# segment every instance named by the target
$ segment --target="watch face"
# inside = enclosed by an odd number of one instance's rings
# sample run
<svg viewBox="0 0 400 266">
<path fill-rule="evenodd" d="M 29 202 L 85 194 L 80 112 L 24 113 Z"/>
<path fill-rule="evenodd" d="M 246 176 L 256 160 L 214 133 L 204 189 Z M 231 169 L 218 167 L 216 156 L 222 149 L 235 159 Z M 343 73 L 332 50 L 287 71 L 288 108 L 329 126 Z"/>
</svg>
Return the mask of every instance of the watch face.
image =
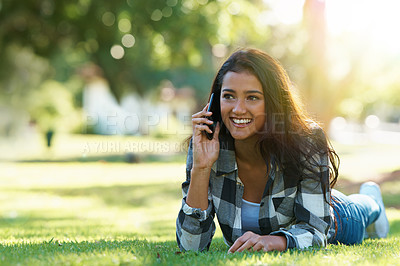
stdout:
<svg viewBox="0 0 400 266">
<path fill-rule="evenodd" d="M 200 218 L 201 217 L 201 213 L 200 209 L 195 209 L 193 213 L 195 217 Z"/>
<path fill-rule="evenodd" d="M 196 218 L 198 219 L 202 219 L 203 217 L 203 220 L 206 216 L 206 212 L 205 210 L 203 211 L 199 208 L 195 208 L 194 210 L 193 208 L 192 214 L 191 216 Z"/>
</svg>

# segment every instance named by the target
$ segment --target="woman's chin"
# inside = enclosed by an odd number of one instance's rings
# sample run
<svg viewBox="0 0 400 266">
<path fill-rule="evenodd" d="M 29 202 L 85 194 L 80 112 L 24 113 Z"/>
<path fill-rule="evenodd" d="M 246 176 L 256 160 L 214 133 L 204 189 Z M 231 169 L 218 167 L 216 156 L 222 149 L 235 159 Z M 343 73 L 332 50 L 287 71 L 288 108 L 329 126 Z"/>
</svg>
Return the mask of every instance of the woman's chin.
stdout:
<svg viewBox="0 0 400 266">
<path fill-rule="evenodd" d="M 254 134 L 252 134 L 248 132 L 232 131 L 230 132 L 232 137 L 236 140 L 245 140 L 255 136 L 256 134 L 252 133 Z"/>
</svg>

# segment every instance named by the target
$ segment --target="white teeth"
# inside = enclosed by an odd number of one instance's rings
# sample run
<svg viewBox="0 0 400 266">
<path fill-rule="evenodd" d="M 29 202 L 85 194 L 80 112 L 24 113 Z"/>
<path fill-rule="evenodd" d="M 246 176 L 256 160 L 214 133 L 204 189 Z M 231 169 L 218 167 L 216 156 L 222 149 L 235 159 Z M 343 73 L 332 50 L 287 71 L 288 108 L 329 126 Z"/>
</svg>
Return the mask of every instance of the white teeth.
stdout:
<svg viewBox="0 0 400 266">
<path fill-rule="evenodd" d="M 252 119 L 236 119 L 234 118 L 232 119 L 234 123 L 239 124 L 246 124 L 252 121 L 250 120 Z"/>
</svg>

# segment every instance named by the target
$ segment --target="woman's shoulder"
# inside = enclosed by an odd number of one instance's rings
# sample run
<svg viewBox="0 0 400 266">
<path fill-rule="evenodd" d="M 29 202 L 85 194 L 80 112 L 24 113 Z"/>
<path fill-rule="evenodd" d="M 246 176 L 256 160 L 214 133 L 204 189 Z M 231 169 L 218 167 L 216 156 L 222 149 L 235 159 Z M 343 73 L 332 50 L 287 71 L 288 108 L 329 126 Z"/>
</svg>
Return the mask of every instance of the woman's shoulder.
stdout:
<svg viewBox="0 0 400 266">
<path fill-rule="evenodd" d="M 323 140 L 324 142 L 326 139 L 326 134 L 324 130 L 321 125 L 320 125 L 316 122 L 313 120 L 306 120 L 307 124 L 307 133 L 306 135 L 309 141 L 313 143 Z"/>
<path fill-rule="evenodd" d="M 297 143 L 302 155 L 307 157 L 315 155 L 316 153 L 320 153 L 326 151 L 328 142 L 325 132 L 321 126 L 316 122 L 312 120 L 307 120 L 307 126 L 306 130 L 303 135 L 300 136 Z"/>
<path fill-rule="evenodd" d="M 307 125 L 309 130 L 314 133 L 323 132 L 322 126 L 315 121 L 311 119 L 307 119 L 306 122 Z"/>
</svg>

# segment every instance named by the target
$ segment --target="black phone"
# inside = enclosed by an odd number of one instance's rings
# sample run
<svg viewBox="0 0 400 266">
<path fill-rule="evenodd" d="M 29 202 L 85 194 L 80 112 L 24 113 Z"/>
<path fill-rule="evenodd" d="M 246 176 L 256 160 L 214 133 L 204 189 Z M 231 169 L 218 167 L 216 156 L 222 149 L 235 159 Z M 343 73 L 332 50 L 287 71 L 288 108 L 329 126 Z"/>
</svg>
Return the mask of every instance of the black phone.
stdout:
<svg viewBox="0 0 400 266">
<path fill-rule="evenodd" d="M 207 110 L 208 112 L 212 111 L 213 113 L 211 117 L 208 117 L 206 118 L 213 121 L 213 124 L 209 125 L 208 123 L 207 125 L 212 131 L 212 133 L 208 133 L 207 131 L 204 131 L 205 134 L 210 141 L 213 137 L 213 135 L 217 122 L 213 119 L 214 115 L 214 111 L 215 109 L 213 105 L 216 101 L 214 99 L 214 93 L 212 93 L 210 97 L 209 105 Z"/>
</svg>

